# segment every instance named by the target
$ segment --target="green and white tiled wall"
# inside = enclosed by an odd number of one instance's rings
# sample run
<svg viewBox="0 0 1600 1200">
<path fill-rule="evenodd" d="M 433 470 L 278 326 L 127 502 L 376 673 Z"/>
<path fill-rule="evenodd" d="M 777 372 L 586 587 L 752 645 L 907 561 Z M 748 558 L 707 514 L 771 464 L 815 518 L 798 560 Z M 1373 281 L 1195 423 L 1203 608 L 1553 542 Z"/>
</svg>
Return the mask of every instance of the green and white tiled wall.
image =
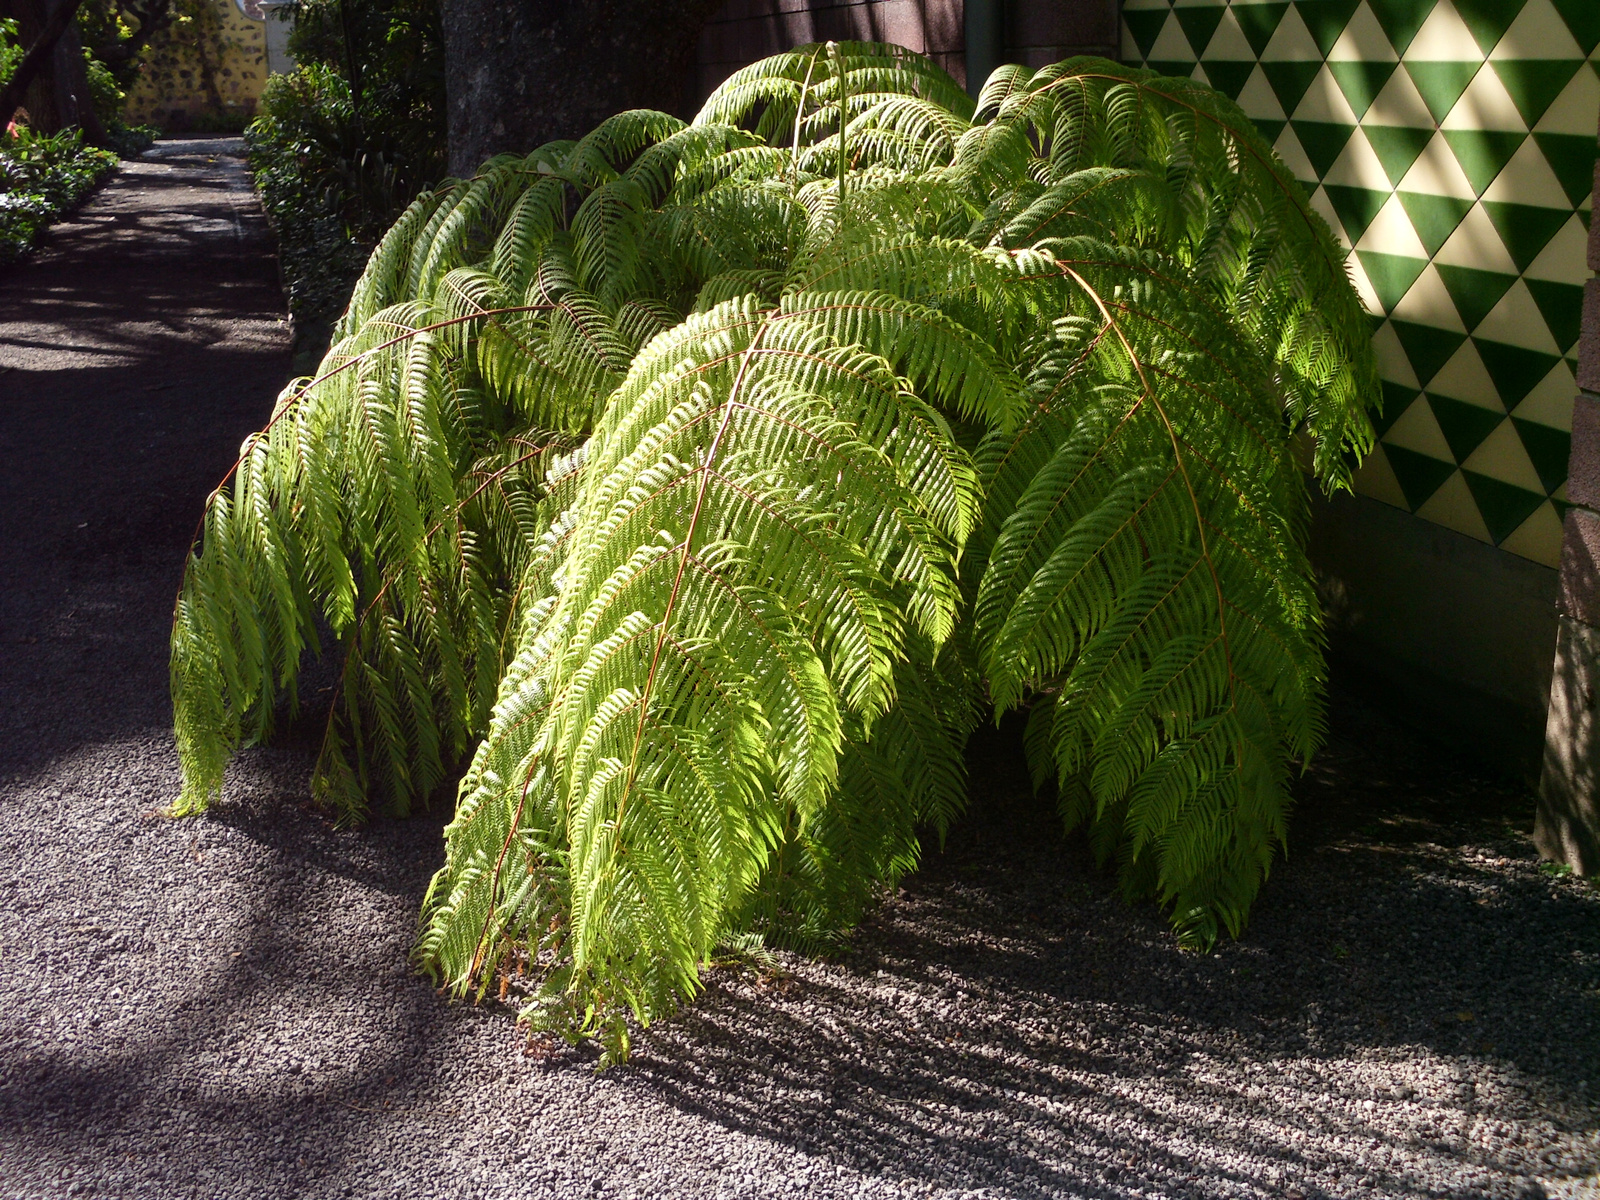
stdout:
<svg viewBox="0 0 1600 1200">
<path fill-rule="evenodd" d="M 1559 562 L 1587 236 L 1600 103 L 1600 0 L 1305 0 L 1235 3 L 1218 0 L 1123 0 L 1124 61 L 1204 80 L 1237 100 L 1313 194 L 1313 203 L 1350 248 L 1352 274 L 1371 313 L 1384 381 L 1381 442 L 1357 476 L 1358 491 L 1550 567 Z"/>
</svg>

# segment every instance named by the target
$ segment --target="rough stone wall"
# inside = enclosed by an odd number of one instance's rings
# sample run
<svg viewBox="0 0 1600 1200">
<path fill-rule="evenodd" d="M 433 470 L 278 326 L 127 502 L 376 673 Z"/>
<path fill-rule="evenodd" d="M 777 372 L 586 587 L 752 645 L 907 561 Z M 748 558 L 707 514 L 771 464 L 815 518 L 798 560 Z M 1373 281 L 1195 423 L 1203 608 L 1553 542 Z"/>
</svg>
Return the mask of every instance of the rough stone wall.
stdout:
<svg viewBox="0 0 1600 1200">
<path fill-rule="evenodd" d="M 810 41 L 861 40 L 892 42 L 928 55 L 965 86 L 965 3 L 961 0 L 727 0 L 701 35 L 693 108 L 733 71 L 760 58 Z M 1011 0 L 1003 5 L 1005 60 L 1040 66 L 1077 53 L 1118 54 L 1117 0 Z"/>
<path fill-rule="evenodd" d="M 154 39 L 147 50 L 141 74 L 127 97 L 126 112 L 130 123 L 151 123 L 176 132 L 206 122 L 230 124 L 246 121 L 253 113 L 267 77 L 265 20 L 256 0 L 177 0 L 183 17 Z"/>
<path fill-rule="evenodd" d="M 1558 604 L 1558 635 L 1546 730 L 1545 757 L 1535 835 L 1540 852 L 1585 874 L 1600 874 L 1600 730 L 1597 726 L 1597 708 L 1600 704 L 1600 277 L 1591 274 L 1584 286 L 1577 375 L 1567 489 L 1572 506 L 1565 516 Z M 1600 222 L 1590 221 L 1585 264 L 1589 272 L 1600 273 Z M 1600 166 L 1595 165 L 1594 200 L 1600 204 Z"/>
</svg>

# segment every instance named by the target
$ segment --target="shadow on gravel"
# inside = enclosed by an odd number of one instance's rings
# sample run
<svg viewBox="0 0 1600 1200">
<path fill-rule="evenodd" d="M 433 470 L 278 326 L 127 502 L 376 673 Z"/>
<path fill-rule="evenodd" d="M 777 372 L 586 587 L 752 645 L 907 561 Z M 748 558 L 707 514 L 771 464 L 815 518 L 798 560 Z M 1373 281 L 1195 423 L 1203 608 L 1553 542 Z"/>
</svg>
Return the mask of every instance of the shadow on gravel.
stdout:
<svg viewBox="0 0 1600 1200">
<path fill-rule="evenodd" d="M 146 160 L 131 163 L 85 208 L 55 228 L 37 255 L 0 273 L 0 697 L 0 762 L 17 771 L 32 770 L 81 748 L 167 726 L 165 644 L 186 550 L 208 494 L 229 467 L 244 436 L 263 423 L 288 373 L 288 340 L 271 243 L 237 157 L 238 139 L 158 144 Z M 205 162 L 210 173 L 186 169 Z"/>
<path fill-rule="evenodd" d="M 1020 773 L 980 746 L 973 778 L 989 781 L 990 793 L 858 938 L 842 972 L 796 966 L 792 975 L 727 970 L 714 976 L 703 1000 L 649 1038 L 637 1057 L 638 1086 L 690 1113 L 870 1172 L 1010 1195 L 1214 1195 L 1225 1178 L 1255 1188 L 1265 1157 L 1310 1196 L 1369 1186 L 1380 1196 L 1438 1196 L 1438 1183 L 1401 1164 L 1432 1157 L 1457 1174 L 1470 1163 L 1499 1177 L 1552 1169 L 1518 1145 L 1473 1145 L 1466 1131 L 1473 1121 L 1548 1121 L 1590 1150 L 1579 1171 L 1595 1171 L 1597 1116 L 1587 1089 L 1600 1086 L 1600 981 L 1595 896 L 1580 883 L 1541 875 L 1524 836 L 1531 798 L 1470 777 L 1403 740 L 1357 708 L 1301 790 L 1303 807 L 1317 811 L 1294 831 L 1292 859 L 1279 862 L 1243 938 L 1206 957 L 1181 953 L 1152 906 L 1127 907 L 1077 838 L 1063 844 L 1048 805 L 1032 801 Z"/>
<path fill-rule="evenodd" d="M 258 1184 L 257 1196 L 338 1196 L 337 1179 L 361 1180 L 372 1167 L 372 1146 L 417 1121 L 447 1123 L 460 1112 L 438 1099 L 454 1083 L 439 1051 L 455 1026 L 494 1019 L 490 1013 L 453 1011 L 406 965 L 408 924 L 377 920 L 383 907 L 415 913 L 426 883 L 441 858 L 440 815 L 404 821 L 379 820 L 359 832 L 335 834 L 322 819 L 294 802 L 305 790 L 286 788 L 304 762 L 268 751 L 256 756 L 248 800 L 219 805 L 201 822 L 147 821 L 144 835 L 193 846 L 192 873 L 203 881 L 213 854 L 247 865 L 240 878 L 223 873 L 225 898 L 213 895 L 207 905 L 218 920 L 210 950 L 182 979 L 141 980 L 150 997 L 100 1052 L 84 1055 L 69 1042 L 12 1054 L 0 1069 L 0 1135 L 49 1145 L 47 1130 L 57 1132 L 62 1167 L 75 1164 L 110 1181 L 154 1173 L 171 1180 L 169 1195 L 205 1194 L 207 1177 Z M 91 1039 L 101 1024 L 91 998 L 103 958 L 150 951 L 166 931 L 109 925 L 80 931 L 105 935 L 80 968 Z M 372 981 L 383 981 L 381 1019 L 374 1023 Z M 384 936 L 362 940 L 347 926 L 363 921 Z"/>
</svg>

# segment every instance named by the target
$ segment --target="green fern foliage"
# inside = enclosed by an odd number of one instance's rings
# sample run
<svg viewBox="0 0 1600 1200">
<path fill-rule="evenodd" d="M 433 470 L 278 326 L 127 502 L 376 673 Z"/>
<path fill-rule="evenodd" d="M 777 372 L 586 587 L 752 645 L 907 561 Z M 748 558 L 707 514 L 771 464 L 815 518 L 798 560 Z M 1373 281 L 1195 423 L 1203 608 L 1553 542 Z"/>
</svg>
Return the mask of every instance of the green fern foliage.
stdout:
<svg viewBox="0 0 1600 1200">
<path fill-rule="evenodd" d="M 962 811 L 964 742 L 978 721 L 1026 707 L 1031 767 L 1135 897 L 1156 897 L 1194 946 L 1239 930 L 1286 831 L 1289 775 L 1321 740 L 1321 622 L 1303 550 L 1308 478 L 1338 489 L 1374 436 L 1365 411 L 1377 388 L 1365 320 L 1329 231 L 1237 106 L 1204 87 L 1090 59 L 996 71 L 975 104 L 933 63 L 895 47 L 831 43 L 780 55 L 734 74 L 690 124 L 655 112 L 620 113 L 584 138 L 501 159 L 416 201 L 376 250 L 317 378 L 295 382 L 209 502 L 174 616 L 172 679 L 186 812 L 218 798 L 229 757 L 292 709 L 302 660 L 337 652 L 342 670 L 313 784 L 340 822 L 359 821 L 377 799 L 402 812 L 459 778 L 445 861 L 424 902 L 418 961 L 457 994 L 482 993 L 513 958 L 536 969 L 529 1022 L 627 1054 L 627 1014 L 645 1023 L 689 997 L 717 945 L 751 937 L 814 949 L 830 946 Z"/>
</svg>

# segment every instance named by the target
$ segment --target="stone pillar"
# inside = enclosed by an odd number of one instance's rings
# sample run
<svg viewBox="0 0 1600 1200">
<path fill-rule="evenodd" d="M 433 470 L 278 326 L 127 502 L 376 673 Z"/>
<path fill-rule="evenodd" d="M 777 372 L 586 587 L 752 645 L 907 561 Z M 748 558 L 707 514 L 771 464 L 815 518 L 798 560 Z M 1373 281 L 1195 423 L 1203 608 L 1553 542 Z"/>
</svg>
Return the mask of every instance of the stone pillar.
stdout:
<svg viewBox="0 0 1600 1200">
<path fill-rule="evenodd" d="M 269 75 L 289 73 L 295 69 L 296 64 L 288 48 L 288 39 L 293 23 L 293 0 L 259 0 L 259 8 L 265 20 L 266 68 Z"/>
<path fill-rule="evenodd" d="M 1534 837 L 1539 852 L 1546 858 L 1568 864 L 1580 875 L 1600 874 L 1600 278 L 1592 277 L 1585 287 L 1579 364 L 1567 488 L 1573 507 L 1567 512 L 1561 561 L 1557 647 L 1548 710 L 1544 759 Z M 1587 253 L 1588 269 L 1600 273 L 1600 166 L 1597 162 L 1595 178 L 1596 214 L 1591 220 Z"/>
</svg>

